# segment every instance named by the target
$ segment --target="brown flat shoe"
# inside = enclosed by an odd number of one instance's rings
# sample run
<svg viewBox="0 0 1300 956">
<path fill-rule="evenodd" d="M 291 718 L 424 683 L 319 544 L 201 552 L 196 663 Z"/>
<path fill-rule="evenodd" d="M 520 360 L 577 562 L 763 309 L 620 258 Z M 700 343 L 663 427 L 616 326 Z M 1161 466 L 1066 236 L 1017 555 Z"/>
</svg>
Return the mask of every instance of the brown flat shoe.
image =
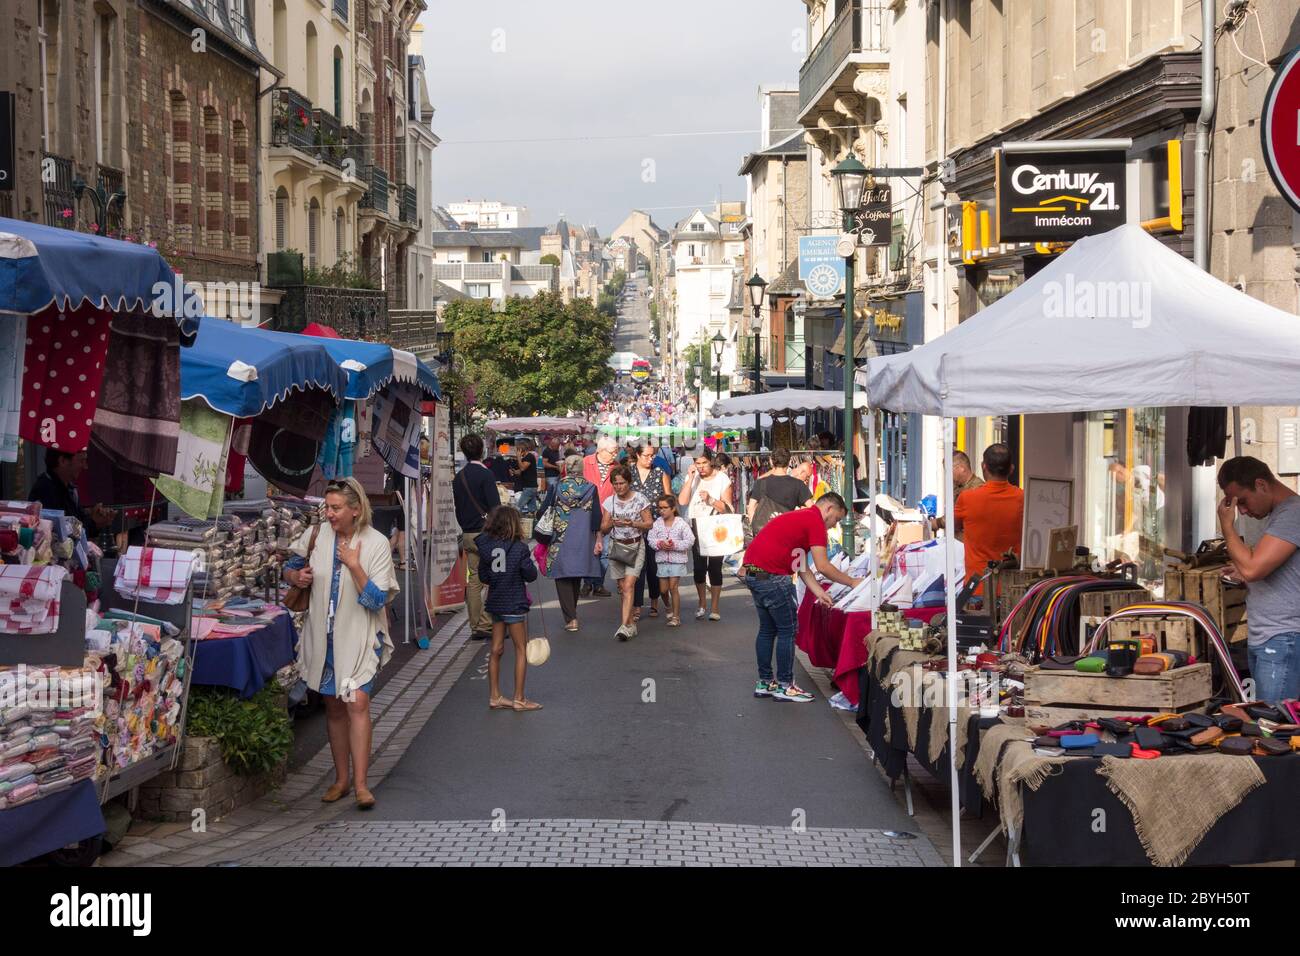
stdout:
<svg viewBox="0 0 1300 956">
<path fill-rule="evenodd" d="M 367 789 L 358 789 L 356 797 L 356 807 L 360 810 L 370 810 L 375 806 L 376 800 L 373 794 Z"/>
<path fill-rule="evenodd" d="M 350 785 L 343 785 L 333 784 L 322 796 L 322 802 L 327 803 L 337 802 L 350 791 Z"/>
</svg>

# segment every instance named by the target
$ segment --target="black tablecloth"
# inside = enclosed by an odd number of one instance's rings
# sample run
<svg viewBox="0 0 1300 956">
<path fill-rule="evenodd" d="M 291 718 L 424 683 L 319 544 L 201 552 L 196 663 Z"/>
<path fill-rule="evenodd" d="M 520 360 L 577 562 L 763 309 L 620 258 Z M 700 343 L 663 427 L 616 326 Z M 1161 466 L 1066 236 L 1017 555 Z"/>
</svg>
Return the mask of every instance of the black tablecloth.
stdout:
<svg viewBox="0 0 1300 956">
<path fill-rule="evenodd" d="M 891 779 L 896 779 L 903 773 L 909 751 L 906 728 L 901 711 L 890 701 L 890 690 L 881 684 L 881 674 L 888 674 L 890 653 L 881 663 L 881 672 L 872 673 L 870 661 L 859 673 L 860 700 L 856 721 L 865 735 L 878 763 Z M 982 815 L 983 795 L 972 771 L 979 753 L 980 730 L 996 724 L 997 719 L 971 716 L 963 764 L 957 769 L 960 803 L 972 817 Z M 948 711 L 924 708 L 918 722 L 916 749 L 911 754 L 929 773 L 945 783 L 951 778 L 949 748 L 947 742 L 938 761 L 932 764 L 928 758 L 931 732 L 948 735 Z"/>
<path fill-rule="evenodd" d="M 1063 766 L 1063 772 L 1049 777 L 1036 792 L 1021 788 L 1025 815 L 1020 858 L 1024 865 L 1100 865 L 1147 866 L 1151 864 L 1137 836 L 1130 811 L 1108 788 L 1105 779 L 1096 773 L 1097 761 L 1080 757 Z M 1237 758 L 1256 760 L 1267 780 L 1218 821 L 1187 859 L 1186 866 L 1226 865 L 1300 859 L 1300 821 L 1295 813 L 1300 790 L 1300 754 L 1260 758 Z M 1093 824 L 1097 809 L 1105 810 L 1105 832 L 1094 832 Z"/>
</svg>

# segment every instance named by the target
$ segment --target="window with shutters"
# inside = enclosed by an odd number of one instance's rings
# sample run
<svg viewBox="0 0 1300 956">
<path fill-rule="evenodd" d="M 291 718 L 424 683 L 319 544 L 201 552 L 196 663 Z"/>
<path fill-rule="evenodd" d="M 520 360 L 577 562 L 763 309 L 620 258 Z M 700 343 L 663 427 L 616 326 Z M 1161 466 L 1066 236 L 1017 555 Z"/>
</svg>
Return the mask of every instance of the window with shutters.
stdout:
<svg viewBox="0 0 1300 956">
<path fill-rule="evenodd" d="M 320 206 L 318 200 L 314 198 L 310 201 L 308 216 L 308 268 L 316 269 L 318 265 L 319 237 Z"/>
<path fill-rule="evenodd" d="M 342 261 L 346 254 L 345 232 L 346 228 L 345 214 L 342 208 L 337 208 L 335 216 L 336 262 Z"/>
<path fill-rule="evenodd" d="M 275 244 L 277 251 L 283 251 L 287 248 L 289 228 L 289 200 L 287 190 L 283 187 L 279 187 L 276 192 L 275 203 Z"/>
</svg>

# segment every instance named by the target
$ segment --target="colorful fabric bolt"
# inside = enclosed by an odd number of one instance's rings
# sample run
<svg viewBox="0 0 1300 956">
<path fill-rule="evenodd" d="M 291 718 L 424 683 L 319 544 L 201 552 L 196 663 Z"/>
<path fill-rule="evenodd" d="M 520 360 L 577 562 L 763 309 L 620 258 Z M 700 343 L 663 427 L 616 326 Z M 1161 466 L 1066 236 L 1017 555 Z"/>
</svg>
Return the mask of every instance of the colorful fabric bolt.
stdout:
<svg viewBox="0 0 1300 956">
<path fill-rule="evenodd" d="M 55 565 L 0 565 L 0 631 L 34 635 L 52 634 L 58 630 L 61 590 L 68 573 L 65 568 Z"/>
<path fill-rule="evenodd" d="M 127 598 L 169 605 L 179 605 L 185 598 L 196 560 L 192 552 L 132 546 L 117 564 L 115 575 L 115 588 L 118 594 Z"/>
</svg>

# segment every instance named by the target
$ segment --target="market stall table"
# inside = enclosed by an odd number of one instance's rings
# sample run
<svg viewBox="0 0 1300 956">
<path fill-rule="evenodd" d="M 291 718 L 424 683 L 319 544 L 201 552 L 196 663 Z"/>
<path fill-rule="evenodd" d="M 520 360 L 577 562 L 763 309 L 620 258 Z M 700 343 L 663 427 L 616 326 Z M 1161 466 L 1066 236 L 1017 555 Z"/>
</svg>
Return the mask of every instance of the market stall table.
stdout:
<svg viewBox="0 0 1300 956">
<path fill-rule="evenodd" d="M 866 639 L 872 630 L 872 615 L 870 611 L 848 611 L 823 607 L 810 592 L 806 592 L 798 612 L 796 646 L 805 652 L 814 666 L 832 670 L 835 685 L 855 708 L 859 706 L 859 672 L 867 661 L 868 649 Z M 908 609 L 903 613 L 911 619 L 926 623 L 942 612 L 941 608 Z"/>
<path fill-rule="evenodd" d="M 192 684 L 227 687 L 237 690 L 243 699 L 251 698 L 272 679 L 277 671 L 295 661 L 298 637 L 290 614 L 284 613 L 256 630 L 244 635 L 206 638 L 196 642 Z M 204 619 L 194 618 L 196 626 Z"/>
<path fill-rule="evenodd" d="M 107 830 L 93 780 L 85 779 L 65 790 L 12 809 L 0 810 L 0 867 L 14 866 L 68 845 L 101 835 Z"/>
</svg>

